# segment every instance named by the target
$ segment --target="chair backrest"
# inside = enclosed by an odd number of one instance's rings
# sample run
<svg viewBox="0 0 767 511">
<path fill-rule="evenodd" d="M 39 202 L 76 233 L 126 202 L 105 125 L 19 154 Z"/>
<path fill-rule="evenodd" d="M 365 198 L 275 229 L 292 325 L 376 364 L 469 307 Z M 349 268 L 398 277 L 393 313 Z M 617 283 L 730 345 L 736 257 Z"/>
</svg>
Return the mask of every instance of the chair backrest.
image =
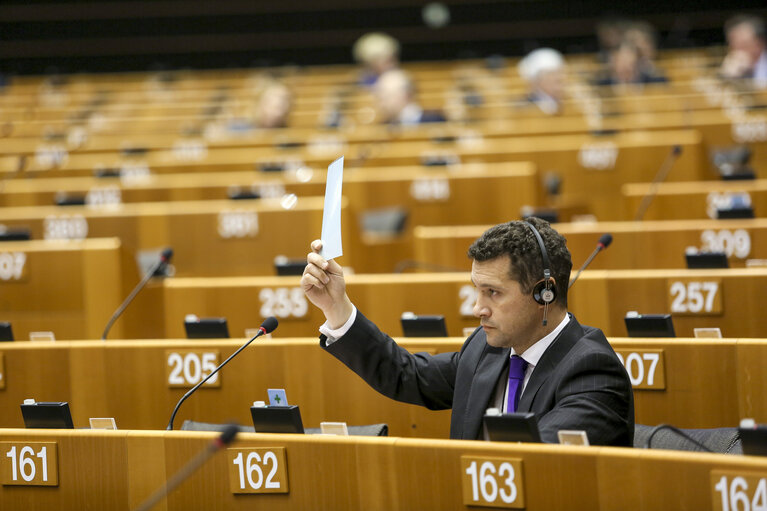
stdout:
<svg viewBox="0 0 767 511">
<path fill-rule="evenodd" d="M 388 436 L 388 425 L 384 423 L 377 424 L 354 426 L 348 426 L 348 431 L 350 436 Z M 181 430 L 190 431 L 222 431 L 227 425 L 220 424 L 200 422 L 189 420 L 185 420 L 181 427 Z M 240 432 L 254 432 L 254 426 L 238 426 Z M 305 428 L 305 434 L 318 434 L 322 431 L 318 428 Z"/>
<path fill-rule="evenodd" d="M 738 429 L 733 427 L 724 428 L 698 429 L 681 429 L 683 433 L 704 445 L 714 452 L 728 454 L 743 454 Z M 692 451 L 703 451 L 703 450 L 671 429 L 661 429 L 652 437 L 651 448 Z M 635 426 L 634 447 L 644 448 L 647 440 L 656 427 L 637 424 Z"/>
</svg>

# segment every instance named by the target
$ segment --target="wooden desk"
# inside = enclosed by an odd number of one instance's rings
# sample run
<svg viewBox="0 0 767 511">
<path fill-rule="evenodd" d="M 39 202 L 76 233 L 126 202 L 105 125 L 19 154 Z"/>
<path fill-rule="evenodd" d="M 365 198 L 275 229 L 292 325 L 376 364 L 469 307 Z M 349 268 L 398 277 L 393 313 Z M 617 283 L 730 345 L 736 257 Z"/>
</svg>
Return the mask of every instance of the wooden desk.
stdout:
<svg viewBox="0 0 767 511">
<path fill-rule="evenodd" d="M 542 176 L 551 171 L 563 178 L 561 201 L 581 203 L 602 220 L 619 218 L 623 207 L 615 190 L 625 182 L 651 181 L 673 145 L 681 145 L 684 150 L 669 179 L 688 181 L 702 178 L 702 148 L 700 135 L 693 131 L 654 131 L 624 133 L 609 137 L 596 137 L 582 134 L 574 135 L 481 139 L 473 143 L 442 144 L 422 141 L 410 142 L 394 142 L 350 147 L 346 153 L 348 166 L 380 167 L 385 166 L 421 165 L 424 159 L 434 159 L 464 164 L 484 162 L 532 161 Z M 150 169 L 150 173 L 166 173 L 253 170 L 261 162 L 282 162 L 287 165 L 325 168 L 333 158 L 328 153 L 316 154 L 306 149 L 281 150 L 268 148 L 241 149 L 211 148 L 201 157 L 188 160 L 169 150 L 150 152 L 146 155 L 128 160 L 116 153 L 108 157 L 101 155 L 72 155 L 56 169 L 30 161 L 25 171 L 30 175 L 67 177 L 90 175 L 97 163 L 117 168 L 129 165 Z M 14 173 L 19 165 L 17 157 L 0 157 L 0 168 Z M 448 165 L 452 170 L 460 170 L 460 166 Z"/>
<path fill-rule="evenodd" d="M 767 319 L 759 311 L 760 304 L 767 300 L 767 268 L 718 270 L 586 270 L 568 295 L 569 310 L 575 314 L 581 323 L 599 327 L 609 336 L 626 335 L 624 317 L 627 312 L 654 313 L 673 312 L 676 336 L 692 336 L 694 327 L 720 327 L 724 336 L 732 337 L 759 337 L 767 328 Z M 301 293 L 298 277 L 272 278 L 227 278 L 171 279 L 163 283 L 166 332 L 147 332 L 143 337 L 183 337 L 183 317 L 191 312 L 201 316 L 224 316 L 228 318 L 231 332 L 241 333 L 246 328 L 257 326 L 258 318 L 276 314 L 281 319 L 280 336 L 312 336 L 324 320 L 320 311 L 306 302 Z M 478 323 L 472 312 L 476 294 L 467 273 L 418 274 L 348 275 L 346 279 L 348 293 L 359 309 L 384 330 L 395 334 L 400 332 L 400 314 L 406 311 L 422 314 L 445 314 L 449 335 L 460 335 L 463 328 L 475 327 Z M 253 312 L 260 305 L 260 315 Z"/>
<path fill-rule="evenodd" d="M 58 339 L 99 338 L 110 316 L 137 281 L 135 265 L 126 257 L 117 238 L 75 241 L 39 241 L 3 242 L 0 246 L 0 321 L 11 321 L 15 339 L 27 340 L 31 331 L 52 331 Z M 128 334 L 123 329 L 124 322 L 117 322 L 112 335 L 120 336 Z M 124 287 L 124 282 L 129 282 L 130 288 Z"/>
<path fill-rule="evenodd" d="M 742 181 L 705 181 L 681 183 L 663 183 L 658 186 L 657 191 L 645 215 L 645 220 L 670 219 L 692 219 L 717 218 L 717 208 L 728 209 L 735 201 L 753 208 L 756 217 L 767 215 L 767 178 Z M 621 187 L 626 215 L 631 214 L 632 218 L 643 198 L 649 191 L 649 185 L 644 183 L 629 183 Z"/>
<path fill-rule="evenodd" d="M 727 253 L 731 267 L 744 267 L 746 259 L 767 258 L 767 219 L 748 219 L 744 220 L 679 220 L 632 222 L 564 223 L 553 226 L 567 239 L 567 245 L 572 255 L 574 273 L 581 266 L 596 247 L 597 242 L 603 233 L 612 233 L 613 242 L 608 249 L 593 260 L 590 269 L 657 269 L 686 268 L 685 252 L 688 247 L 693 247 L 701 251 L 721 251 Z M 490 225 L 443 227 L 422 226 L 415 229 L 413 236 L 414 260 L 420 263 L 437 265 L 456 270 L 471 271 L 471 261 L 466 255 L 467 249 Z"/>
<path fill-rule="evenodd" d="M 29 396 L 39 401 L 69 401 L 75 427 L 87 427 L 89 417 L 114 417 L 120 429 L 163 429 L 176 403 L 188 389 L 209 373 L 208 358 L 221 362 L 244 343 L 245 339 L 222 340 L 64 341 L 49 344 L 21 342 L 0 345 L 4 388 L 0 394 L 0 408 L 7 411 L 0 420 L 0 427 L 23 427 L 19 404 Z M 361 379 L 318 346 L 317 338 L 257 340 L 219 373 L 217 386 L 205 385 L 181 406 L 174 425 L 178 430 L 186 419 L 219 424 L 234 419 L 251 425 L 249 408 L 255 400 L 266 400 L 267 388 L 285 388 L 290 403 L 299 404 L 305 427 L 318 427 L 321 421 L 344 421 L 350 424 L 387 423 L 393 436 L 429 438 L 448 438 L 450 411 L 431 411 L 421 407 L 395 402 L 375 392 Z M 761 339 L 642 339 L 611 338 L 612 347 L 622 355 L 634 385 L 636 423 L 651 425 L 666 423 L 688 428 L 733 427 L 745 416 L 767 423 L 767 406 L 762 365 L 767 357 L 767 341 Z M 400 338 L 397 343 L 412 352 L 440 353 L 458 351 L 465 338 L 425 339 L 419 340 Z M 183 386 L 171 386 L 170 381 L 183 380 Z"/>
<path fill-rule="evenodd" d="M 10 227 L 24 227 L 30 229 L 33 239 L 47 239 L 66 238 L 75 239 L 117 236 L 130 255 L 142 250 L 171 246 L 174 250 L 173 263 L 179 275 L 254 274 L 274 274 L 273 264 L 275 256 L 305 257 L 310 242 L 318 237 L 322 223 L 323 197 L 303 197 L 293 201 L 284 202 L 280 199 L 265 199 L 257 201 L 188 201 L 153 203 L 119 204 L 113 207 L 94 209 L 82 206 L 57 207 L 49 206 L 0 209 L 0 223 Z M 350 225 L 351 221 L 345 207 L 341 225 Z M 353 248 L 348 248 L 345 261 L 351 260 Z"/>
<path fill-rule="evenodd" d="M 284 448 L 289 493 L 242 495 L 232 494 L 229 478 L 238 475 L 225 451 L 209 460 L 159 506 L 165 510 L 208 509 L 289 509 L 354 510 L 467 509 L 463 498 L 471 498 L 471 481 L 462 463 L 492 458 L 493 468 L 486 471 L 486 493 L 490 493 L 490 479 L 499 488 L 522 500 L 527 510 L 591 509 L 662 510 L 695 509 L 720 509 L 722 496 L 714 487 L 726 475 L 724 499 L 731 507 L 727 485 L 737 476 L 751 476 L 741 489 L 749 501 L 767 471 L 764 458 L 632 449 L 412 439 L 240 434 L 232 449 Z M 0 431 L 0 441 L 27 444 L 31 442 L 56 442 L 59 484 L 55 487 L 0 486 L 0 502 L 7 509 L 28 508 L 74 510 L 90 508 L 108 511 L 133 509 L 196 454 L 205 449 L 217 434 L 192 432 L 70 431 L 8 429 Z M 497 473 L 502 461 L 517 463 L 512 487 Z M 328 473 L 344 473 L 346 478 L 328 477 Z"/>
</svg>

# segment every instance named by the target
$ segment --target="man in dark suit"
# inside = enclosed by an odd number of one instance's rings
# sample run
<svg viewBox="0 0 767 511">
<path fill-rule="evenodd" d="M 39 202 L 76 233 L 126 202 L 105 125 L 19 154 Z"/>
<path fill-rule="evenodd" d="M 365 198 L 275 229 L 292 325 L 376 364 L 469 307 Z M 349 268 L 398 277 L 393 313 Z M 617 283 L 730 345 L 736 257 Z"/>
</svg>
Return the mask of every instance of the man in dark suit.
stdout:
<svg viewBox="0 0 767 511">
<path fill-rule="evenodd" d="M 557 443 L 557 431 L 564 429 L 586 430 L 591 444 L 629 446 L 633 444 L 634 421 L 633 396 L 628 375 L 600 330 L 580 325 L 567 310 L 567 286 L 572 266 L 565 239 L 542 220 L 533 218 L 526 222 L 516 221 L 498 225 L 485 232 L 468 250 L 473 261 L 471 277 L 479 295 L 473 310 L 482 325 L 466 340 L 459 352 L 430 355 L 424 353 L 412 354 L 401 348 L 356 309 L 346 293 L 342 270 L 335 261 L 326 261 L 319 254 L 322 242 L 314 241 L 301 282 L 308 299 L 323 311 L 328 321 L 321 327 L 321 346 L 357 373 L 375 389 L 391 398 L 436 409 L 452 408 L 450 438 L 480 439 L 482 418 L 487 408 L 496 407 L 504 411 L 533 412 L 537 415 L 542 440 Z"/>
</svg>

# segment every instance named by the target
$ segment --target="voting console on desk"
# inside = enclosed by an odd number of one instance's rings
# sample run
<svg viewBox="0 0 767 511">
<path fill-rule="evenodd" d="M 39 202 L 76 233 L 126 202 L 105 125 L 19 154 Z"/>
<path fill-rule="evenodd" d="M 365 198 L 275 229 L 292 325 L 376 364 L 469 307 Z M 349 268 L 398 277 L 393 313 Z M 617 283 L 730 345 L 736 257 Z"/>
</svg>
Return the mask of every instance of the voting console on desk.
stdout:
<svg viewBox="0 0 767 511">
<path fill-rule="evenodd" d="M 484 416 L 485 439 L 491 441 L 516 442 L 528 442 L 541 443 L 541 439 L 535 414 L 530 412 L 518 413 L 494 414 L 490 412 Z"/>
<path fill-rule="evenodd" d="M 35 402 L 28 400 L 33 402 L 26 402 L 21 405 L 21 411 L 26 428 L 69 429 L 74 428 L 70 410 L 67 402 Z"/>
<path fill-rule="evenodd" d="M 296 433 L 303 434 L 304 430 L 298 405 L 291 405 L 289 406 L 251 406 L 251 413 L 255 431 L 256 433 Z"/>
</svg>

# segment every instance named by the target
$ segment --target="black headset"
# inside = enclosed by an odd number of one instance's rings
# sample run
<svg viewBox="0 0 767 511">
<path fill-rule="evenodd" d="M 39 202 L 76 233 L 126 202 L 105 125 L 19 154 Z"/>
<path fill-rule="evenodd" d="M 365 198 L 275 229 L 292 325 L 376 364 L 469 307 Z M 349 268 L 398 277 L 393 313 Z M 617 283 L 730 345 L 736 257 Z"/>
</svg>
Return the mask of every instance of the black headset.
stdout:
<svg viewBox="0 0 767 511">
<path fill-rule="evenodd" d="M 547 325 L 546 314 L 548 305 L 555 301 L 557 293 L 556 286 L 551 276 L 550 264 L 547 252 L 542 238 L 535 226 L 525 220 L 524 224 L 528 226 L 534 235 L 539 246 L 542 258 L 543 268 L 543 279 L 534 286 L 533 291 L 533 298 L 537 303 L 546 307 L 544 310 L 543 325 Z"/>
</svg>

